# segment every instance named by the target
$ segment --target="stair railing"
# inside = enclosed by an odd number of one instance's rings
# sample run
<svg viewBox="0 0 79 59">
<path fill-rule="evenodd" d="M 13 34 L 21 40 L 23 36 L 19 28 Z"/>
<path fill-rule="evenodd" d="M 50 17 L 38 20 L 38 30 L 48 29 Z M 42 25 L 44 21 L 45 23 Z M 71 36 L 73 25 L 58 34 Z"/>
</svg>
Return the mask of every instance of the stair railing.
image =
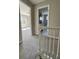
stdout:
<svg viewBox="0 0 79 59">
<path fill-rule="evenodd" d="M 58 28 L 45 28 L 43 29 L 47 29 L 48 33 L 48 35 L 42 35 L 42 33 L 39 34 L 39 53 L 40 59 L 60 59 L 60 38 L 59 33 L 60 29 Z"/>
</svg>

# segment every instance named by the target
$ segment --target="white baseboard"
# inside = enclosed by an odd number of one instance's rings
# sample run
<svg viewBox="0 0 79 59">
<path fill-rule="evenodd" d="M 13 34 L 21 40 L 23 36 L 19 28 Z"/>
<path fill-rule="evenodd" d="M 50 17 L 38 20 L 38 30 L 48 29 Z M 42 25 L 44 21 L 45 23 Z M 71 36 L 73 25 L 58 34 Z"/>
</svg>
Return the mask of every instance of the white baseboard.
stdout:
<svg viewBox="0 0 79 59">
<path fill-rule="evenodd" d="M 23 30 L 32 29 L 29 27 L 25 28 L 21 29 Z"/>
<path fill-rule="evenodd" d="M 39 35 L 39 33 L 36 33 L 36 35 Z"/>
</svg>

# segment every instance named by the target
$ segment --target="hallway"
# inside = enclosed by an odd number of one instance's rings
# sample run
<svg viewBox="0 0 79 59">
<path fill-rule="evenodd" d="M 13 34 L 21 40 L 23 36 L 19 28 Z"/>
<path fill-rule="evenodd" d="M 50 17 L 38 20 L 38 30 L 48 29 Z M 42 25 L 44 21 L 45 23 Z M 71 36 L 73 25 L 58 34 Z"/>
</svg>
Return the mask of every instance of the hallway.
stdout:
<svg viewBox="0 0 79 59">
<path fill-rule="evenodd" d="M 40 58 L 45 59 L 47 59 L 49 55 L 49 58 L 55 59 L 59 59 L 59 52 L 60 54 L 59 49 L 59 35 L 60 37 L 59 33 L 60 25 L 59 13 L 60 15 L 59 10 L 59 0 L 39 0 L 41 1 L 37 0 L 25 0 L 27 1 L 21 0 L 20 5 L 20 16 L 22 32 L 21 35 L 22 33 L 21 37 L 22 35 L 22 40 L 19 40 L 23 43 L 19 45 L 21 46 L 19 48 L 20 52 L 19 50 L 20 54 L 19 52 L 20 57 L 18 58 L 23 59 L 35 59 L 35 57 L 37 53 L 38 49 L 39 50 Z M 41 34 L 43 34 L 39 36 L 41 37 L 34 36 L 34 35 L 38 35 Z M 35 4 L 34 1 L 37 1 Z M 38 56 L 37 59 L 39 58 Z M 53 13 L 52 11 L 53 9 Z M 40 50 L 39 48 L 40 46 Z M 33 37 L 32 35 L 33 34 Z"/>
<path fill-rule="evenodd" d="M 39 47 L 38 46 L 38 39 L 34 36 L 31 35 L 31 29 L 29 28 L 22 30 L 22 33 L 23 43 L 24 44 L 20 45 L 20 59 L 35 59 L 35 55 Z"/>
</svg>

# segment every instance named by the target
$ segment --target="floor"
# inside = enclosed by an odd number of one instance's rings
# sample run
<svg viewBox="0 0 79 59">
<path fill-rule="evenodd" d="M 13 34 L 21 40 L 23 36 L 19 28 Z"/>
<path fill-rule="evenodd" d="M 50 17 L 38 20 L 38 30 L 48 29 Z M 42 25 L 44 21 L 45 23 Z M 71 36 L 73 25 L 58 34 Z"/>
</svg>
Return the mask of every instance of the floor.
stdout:
<svg viewBox="0 0 79 59">
<path fill-rule="evenodd" d="M 23 42 L 19 47 L 19 59 L 35 59 L 35 56 L 37 53 L 39 47 L 38 43 L 39 45 L 38 40 L 36 36 L 32 36 L 31 33 L 31 29 L 29 28 L 25 29 L 23 29 L 22 32 L 22 36 Z"/>
</svg>

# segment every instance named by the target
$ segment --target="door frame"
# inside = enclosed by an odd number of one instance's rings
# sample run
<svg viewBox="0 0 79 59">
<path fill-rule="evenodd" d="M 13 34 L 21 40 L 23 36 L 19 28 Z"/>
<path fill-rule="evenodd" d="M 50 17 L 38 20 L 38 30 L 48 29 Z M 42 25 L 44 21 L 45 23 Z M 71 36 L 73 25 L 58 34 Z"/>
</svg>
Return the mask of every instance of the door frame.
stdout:
<svg viewBox="0 0 79 59">
<path fill-rule="evenodd" d="M 41 6 L 37 8 L 37 18 L 38 22 L 37 20 L 38 31 L 36 32 L 39 32 L 35 34 L 39 34 L 40 33 L 39 30 L 39 9 L 46 8 L 47 6 L 48 10 L 48 22 L 47 27 L 49 27 L 49 20 L 50 16 L 49 18 L 49 13 L 50 7 L 48 3 L 47 5 Z"/>
</svg>

